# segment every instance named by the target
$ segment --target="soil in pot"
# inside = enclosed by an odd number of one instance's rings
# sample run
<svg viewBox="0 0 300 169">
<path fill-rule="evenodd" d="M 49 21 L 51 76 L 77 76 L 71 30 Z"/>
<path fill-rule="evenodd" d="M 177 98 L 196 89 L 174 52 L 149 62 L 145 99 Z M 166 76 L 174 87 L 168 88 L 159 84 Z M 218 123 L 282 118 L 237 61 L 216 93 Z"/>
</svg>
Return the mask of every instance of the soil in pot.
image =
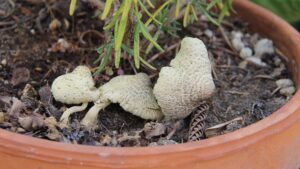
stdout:
<svg viewBox="0 0 300 169">
<path fill-rule="evenodd" d="M 82 4 L 75 18 L 67 16 L 68 3 L 64 1 L 58 1 L 50 6 L 33 1 L 17 2 L 14 7 L 5 7 L 6 3 L 0 3 L 0 7 L 11 13 L 0 22 L 0 127 L 7 130 L 39 138 L 62 142 L 77 144 L 112 146 L 149 146 L 184 143 L 188 141 L 191 119 L 203 117 L 195 117 L 197 110 L 190 116 L 183 120 L 175 122 L 149 122 L 125 112 L 118 104 L 111 105 L 99 114 L 98 121 L 98 128 L 94 130 L 87 130 L 78 124 L 86 112 L 77 113 L 71 116 L 70 128 L 62 128 L 57 121 L 67 106 L 53 100 L 49 87 L 55 78 L 72 70 L 77 66 L 83 64 L 92 67 L 97 67 L 93 62 L 98 58 L 97 49 L 103 42 L 105 37 L 102 30 L 104 23 L 93 17 L 92 8 L 86 4 Z M 180 47 L 180 39 L 186 36 L 196 37 L 200 39 L 206 44 L 213 67 L 214 79 L 217 89 L 209 103 L 208 116 L 205 121 L 206 125 L 202 139 L 230 132 L 249 125 L 265 118 L 283 105 L 292 97 L 294 86 L 290 84 L 283 90 L 275 82 L 281 79 L 291 79 L 291 75 L 287 68 L 283 55 L 267 40 L 249 30 L 246 23 L 233 16 L 224 21 L 221 27 L 214 26 L 204 16 L 197 22 L 185 28 L 179 28 L 175 37 L 168 34 L 161 34 L 159 41 L 166 51 L 158 54 L 155 50 L 145 55 L 145 59 L 158 68 L 167 65 L 174 56 Z M 98 85 L 103 84 L 115 76 L 122 74 L 133 74 L 137 71 L 133 66 L 133 61 L 129 56 L 124 60 L 120 69 L 109 67 L 101 74 L 93 76 Z M 263 46 L 269 50 L 275 50 L 261 56 L 250 57 L 250 55 L 258 55 L 255 47 L 259 42 L 268 44 Z M 143 68 L 139 71 L 145 72 L 150 75 L 153 82 L 157 80 L 158 72 Z M 235 43 L 233 39 L 242 41 L 243 47 L 239 42 Z"/>
</svg>

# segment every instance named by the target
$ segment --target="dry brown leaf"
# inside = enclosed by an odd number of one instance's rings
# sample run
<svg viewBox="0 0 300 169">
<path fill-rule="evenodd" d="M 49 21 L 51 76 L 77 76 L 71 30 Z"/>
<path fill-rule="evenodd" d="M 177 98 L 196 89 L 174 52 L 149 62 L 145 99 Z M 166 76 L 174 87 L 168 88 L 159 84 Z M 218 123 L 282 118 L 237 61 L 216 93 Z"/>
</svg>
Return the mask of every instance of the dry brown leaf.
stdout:
<svg viewBox="0 0 300 169">
<path fill-rule="evenodd" d="M 28 69 L 24 67 L 20 67 L 22 68 L 18 68 L 14 69 L 12 76 L 11 82 L 13 86 L 15 86 L 28 81 L 30 78 L 30 73 L 29 69 Z"/>
<path fill-rule="evenodd" d="M 34 130 L 44 127 L 44 121 L 41 117 L 33 115 L 25 117 L 19 117 L 18 121 L 22 127 L 26 130 L 32 130 L 32 129 Z"/>
<path fill-rule="evenodd" d="M 146 123 L 143 129 L 143 133 L 144 132 L 146 138 L 149 139 L 153 137 L 160 136 L 164 134 L 165 134 L 166 130 L 166 128 L 164 124 L 160 123 L 152 122 L 148 122 L 150 123 Z"/>
<path fill-rule="evenodd" d="M 16 116 L 16 118 L 21 111 L 26 109 L 26 107 L 24 103 L 17 98 L 13 97 L 12 98 L 11 100 L 12 104 L 11 106 L 8 110 L 8 114 L 12 116 Z"/>
<path fill-rule="evenodd" d="M 205 134 L 207 138 L 212 137 L 218 135 L 223 131 L 227 129 L 225 128 L 230 124 L 237 121 L 242 121 L 243 119 L 242 117 L 238 117 L 236 118 L 231 120 L 220 124 L 214 126 L 209 128 L 205 129 Z"/>
</svg>

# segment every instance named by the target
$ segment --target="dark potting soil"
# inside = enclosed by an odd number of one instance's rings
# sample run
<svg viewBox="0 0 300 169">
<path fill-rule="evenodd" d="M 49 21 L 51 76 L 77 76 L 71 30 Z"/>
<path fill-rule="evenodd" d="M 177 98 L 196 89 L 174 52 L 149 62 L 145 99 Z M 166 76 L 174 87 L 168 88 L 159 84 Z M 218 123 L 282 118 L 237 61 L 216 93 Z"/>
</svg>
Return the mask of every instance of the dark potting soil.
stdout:
<svg viewBox="0 0 300 169">
<path fill-rule="evenodd" d="M 69 4 L 65 1 L 53 1 L 46 5 L 37 1 L 29 1 L 17 2 L 14 7 L 6 1 L 0 0 L 0 10 L 8 16 L 0 16 L 0 127 L 6 130 L 34 137 L 56 141 L 77 144 L 112 146 L 151 146 L 182 143 L 187 141 L 189 128 L 190 117 L 179 121 L 167 122 L 152 122 L 144 120 L 125 111 L 117 104 L 111 105 L 100 113 L 98 120 L 98 127 L 93 130 L 88 130 L 78 124 L 86 112 L 75 113 L 71 118 L 69 127 L 63 127 L 57 122 L 62 113 L 66 108 L 71 106 L 56 102 L 52 97 L 50 87 L 55 78 L 72 70 L 79 65 L 86 65 L 94 70 L 98 66 L 92 63 L 99 57 L 96 50 L 106 40 L 102 28 L 104 23 L 93 16 L 95 9 L 88 4 L 83 3 L 76 13 L 77 17 L 69 17 L 67 13 Z M 168 64 L 180 47 L 180 40 L 185 36 L 197 37 L 206 44 L 213 67 L 214 82 L 217 88 L 209 104 L 209 108 L 204 139 L 210 137 L 230 132 L 249 125 L 265 118 L 282 106 L 289 100 L 291 96 L 285 96 L 279 93 L 275 81 L 279 79 L 292 78 L 288 70 L 283 56 L 277 49 L 274 54 L 264 55 L 262 60 L 267 66 L 261 66 L 251 63 L 246 66 L 241 65 L 244 60 L 232 46 L 231 41 L 232 31 L 240 31 L 243 35 L 243 42 L 249 47 L 253 49 L 256 42 L 263 37 L 250 31 L 244 22 L 234 17 L 227 18 L 221 27 L 217 27 L 202 17 L 200 21 L 178 31 L 178 37 L 167 34 L 162 34 L 159 39 L 159 44 L 166 50 L 162 54 L 154 50 L 147 55 L 143 54 L 144 58 L 157 67 L 157 71 L 148 70 L 145 66 L 140 70 L 134 70 L 132 58 L 125 55 L 120 69 L 113 68 L 113 62 L 101 75 L 95 75 L 94 79 L 98 86 L 108 81 L 113 77 L 122 74 L 133 74 L 137 72 L 144 72 L 150 75 L 151 79 L 155 82 L 159 72 L 159 68 Z M 147 45 L 146 41 L 142 40 L 142 44 Z"/>
</svg>

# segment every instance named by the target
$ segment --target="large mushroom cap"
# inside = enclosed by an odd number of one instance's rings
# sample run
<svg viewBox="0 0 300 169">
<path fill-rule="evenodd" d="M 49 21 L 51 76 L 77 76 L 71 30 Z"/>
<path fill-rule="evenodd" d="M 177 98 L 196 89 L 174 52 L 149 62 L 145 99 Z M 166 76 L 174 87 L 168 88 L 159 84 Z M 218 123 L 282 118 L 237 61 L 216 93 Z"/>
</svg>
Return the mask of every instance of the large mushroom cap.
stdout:
<svg viewBox="0 0 300 169">
<path fill-rule="evenodd" d="M 118 76 L 112 79 L 107 83 L 99 88 L 101 95 L 100 99 L 107 99 L 113 103 L 119 103 L 122 108 L 127 111 L 131 113 L 144 119 L 161 119 L 162 115 L 160 108 L 157 103 L 153 94 L 149 77 L 145 73 L 140 73 L 136 75 L 128 75 Z"/>
<path fill-rule="evenodd" d="M 53 95 L 56 101 L 57 101 L 68 104 L 76 104 L 85 103 L 97 100 L 99 96 L 99 92 L 98 91 L 94 86 L 95 85 L 90 71 L 88 67 L 84 66 L 78 66 L 73 72 L 62 75 L 56 78 L 53 83 L 51 89 Z"/>
<path fill-rule="evenodd" d="M 196 38 L 191 38 L 187 37 L 182 40 L 181 44 L 181 48 L 177 55 L 171 62 L 169 67 L 163 67 L 160 72 L 158 80 L 154 87 L 154 94 L 161 109 L 166 118 L 171 119 L 176 119 L 183 118 L 189 115 L 199 104 L 203 100 L 209 98 L 212 94 L 215 88 L 211 72 L 211 65 L 206 48 L 202 41 Z"/>
</svg>

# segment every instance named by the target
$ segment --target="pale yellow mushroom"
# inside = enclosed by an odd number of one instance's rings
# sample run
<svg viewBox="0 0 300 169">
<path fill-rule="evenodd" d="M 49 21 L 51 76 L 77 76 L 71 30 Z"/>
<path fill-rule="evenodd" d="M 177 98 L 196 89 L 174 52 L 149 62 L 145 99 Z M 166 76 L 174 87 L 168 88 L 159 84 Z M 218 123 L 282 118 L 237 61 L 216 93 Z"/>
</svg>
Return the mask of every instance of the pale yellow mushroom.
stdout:
<svg viewBox="0 0 300 169">
<path fill-rule="evenodd" d="M 55 79 L 52 85 L 51 90 L 54 97 L 56 101 L 57 101 L 68 104 L 83 104 L 80 106 L 75 106 L 67 109 L 63 114 L 60 119 L 63 124 L 65 124 L 68 122 L 69 116 L 73 113 L 77 112 L 82 111 L 87 108 L 88 102 L 93 102 L 97 100 L 98 100 L 100 94 L 98 89 L 96 88 L 90 71 L 88 67 L 84 66 L 78 66 L 73 72 L 62 75 Z"/>
<path fill-rule="evenodd" d="M 99 100 L 95 104 L 89 111 L 80 123 L 88 127 L 96 124 L 98 114 L 100 110 L 105 108 L 111 103 L 118 103 L 124 110 L 129 112 L 144 119 L 151 119 L 153 120 L 162 118 L 162 114 L 160 108 L 157 103 L 153 94 L 149 77 L 145 73 L 140 73 L 136 75 L 128 75 L 118 76 L 110 80 L 110 81 L 99 88 L 100 94 Z"/>
<path fill-rule="evenodd" d="M 196 38 L 187 37 L 182 40 L 181 44 L 181 48 L 179 52 L 176 56 L 171 62 L 169 67 L 163 67 L 160 72 L 158 80 L 154 87 L 154 94 L 157 100 L 158 104 L 161 108 L 163 114 L 165 115 L 166 119 L 180 119 L 184 118 L 190 114 L 199 104 L 203 100 L 208 99 L 212 94 L 215 89 L 215 84 L 214 84 L 211 72 L 211 65 L 206 48 L 202 41 Z"/>
</svg>

